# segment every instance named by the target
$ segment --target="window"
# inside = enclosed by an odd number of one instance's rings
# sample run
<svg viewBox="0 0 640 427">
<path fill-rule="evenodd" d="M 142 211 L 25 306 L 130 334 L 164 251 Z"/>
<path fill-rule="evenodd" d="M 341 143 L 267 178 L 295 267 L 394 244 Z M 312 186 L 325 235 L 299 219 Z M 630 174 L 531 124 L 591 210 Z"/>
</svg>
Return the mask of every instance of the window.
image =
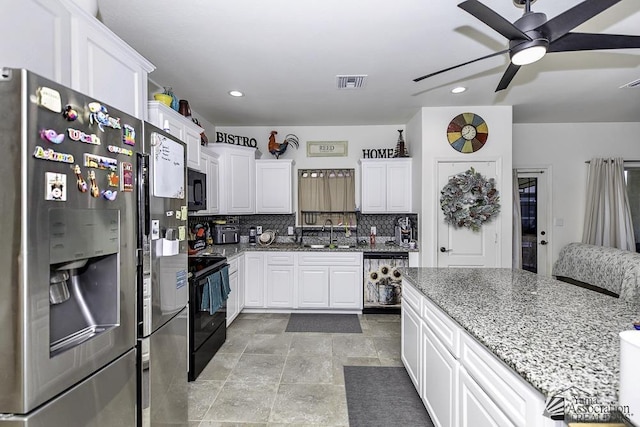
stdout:
<svg viewBox="0 0 640 427">
<path fill-rule="evenodd" d="M 627 193 L 630 207 L 636 244 L 636 252 L 640 252 L 640 164 L 632 166 L 625 166 L 625 177 Z"/>
<path fill-rule="evenodd" d="M 340 224 L 356 226 L 355 214 L 347 214 L 355 210 L 355 169 L 299 169 L 298 174 L 298 223 L 302 226 L 322 226 L 327 219 L 331 219 L 335 225 Z"/>
</svg>

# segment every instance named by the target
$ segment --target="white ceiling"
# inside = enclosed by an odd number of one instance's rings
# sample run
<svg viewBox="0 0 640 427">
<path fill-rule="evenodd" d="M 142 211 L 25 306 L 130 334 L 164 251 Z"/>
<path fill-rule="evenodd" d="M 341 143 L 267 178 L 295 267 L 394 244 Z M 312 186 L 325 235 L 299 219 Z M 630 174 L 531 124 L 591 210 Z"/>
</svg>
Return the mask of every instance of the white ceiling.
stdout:
<svg viewBox="0 0 640 427">
<path fill-rule="evenodd" d="M 508 55 L 489 58 L 414 84 L 413 78 L 504 49 L 507 43 L 503 37 L 458 7 L 459 0 L 192 0 L 187 2 L 172 0 L 99 0 L 100 16 L 105 24 L 158 68 L 149 77 L 160 86 L 171 86 L 178 97 L 189 101 L 192 109 L 215 125 L 224 126 L 257 125 L 358 125 L 406 123 L 421 107 L 492 105 L 513 105 L 515 123 L 560 122 L 640 122 L 640 89 L 619 89 L 622 85 L 640 78 L 640 49 L 592 52 L 551 53 L 537 63 L 521 68 L 508 89 L 498 93 L 494 91 L 508 62 Z M 579 27 L 574 31 L 640 35 L 640 0 L 624 0 Z M 539 0 L 532 7 L 533 11 L 546 13 L 549 19 L 581 2 L 577 0 Z M 368 74 L 366 88 L 358 90 L 337 90 L 335 81 L 338 74 Z M 511 0 L 482 0 L 485 4 L 512 22 L 521 16 L 522 10 L 514 6 Z M 464 94 L 452 95 L 449 90 L 458 84 L 469 88 Z M 232 98 L 226 93 L 233 88 L 245 92 L 245 98 Z"/>
</svg>

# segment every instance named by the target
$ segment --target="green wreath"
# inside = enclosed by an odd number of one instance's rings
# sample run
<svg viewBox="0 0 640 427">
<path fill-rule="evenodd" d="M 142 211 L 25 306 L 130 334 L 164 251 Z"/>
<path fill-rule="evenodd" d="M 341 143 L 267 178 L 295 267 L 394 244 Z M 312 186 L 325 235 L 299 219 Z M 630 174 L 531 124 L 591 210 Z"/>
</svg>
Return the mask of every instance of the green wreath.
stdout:
<svg viewBox="0 0 640 427">
<path fill-rule="evenodd" d="M 493 219 L 500 212 L 499 195 L 493 178 L 487 180 L 483 175 L 470 168 L 470 169 L 451 178 L 441 191 L 440 203 L 446 222 L 457 228 L 466 227 L 476 231 L 480 230 L 482 224 Z"/>
</svg>

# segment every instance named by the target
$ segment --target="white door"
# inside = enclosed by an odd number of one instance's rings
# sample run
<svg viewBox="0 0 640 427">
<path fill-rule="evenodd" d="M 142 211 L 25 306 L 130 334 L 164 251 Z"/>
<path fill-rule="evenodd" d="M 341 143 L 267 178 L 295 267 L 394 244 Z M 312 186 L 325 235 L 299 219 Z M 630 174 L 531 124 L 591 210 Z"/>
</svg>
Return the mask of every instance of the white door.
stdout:
<svg viewBox="0 0 640 427">
<path fill-rule="evenodd" d="M 549 220 L 550 216 L 550 171 L 546 168 L 518 168 L 519 191 L 522 221 L 522 241 L 523 269 L 545 276 L 550 276 L 551 257 Z"/>
<path fill-rule="evenodd" d="M 294 294 L 294 266 L 268 265 L 266 267 L 267 278 L 267 307 L 271 308 L 276 307 L 289 308 L 294 306 L 293 302 Z"/>
<path fill-rule="evenodd" d="M 362 308 L 362 268 L 355 266 L 342 266 L 338 267 L 330 267 L 329 278 L 329 295 L 331 308 L 353 308 L 358 309 Z"/>
<path fill-rule="evenodd" d="M 473 231 L 468 228 L 457 228 L 445 222 L 442 210 L 438 208 L 437 267 L 499 267 L 498 218 L 483 224 L 479 231 Z M 454 175 L 465 171 L 472 167 L 486 178 L 497 178 L 497 165 L 495 161 L 485 162 L 444 162 L 438 163 L 438 189 L 442 189 Z M 501 191 L 499 185 L 497 191 Z"/>
<path fill-rule="evenodd" d="M 298 282 L 298 308 L 325 308 L 329 306 L 329 268 L 322 266 L 300 266 L 298 270 L 299 271 Z"/>
</svg>

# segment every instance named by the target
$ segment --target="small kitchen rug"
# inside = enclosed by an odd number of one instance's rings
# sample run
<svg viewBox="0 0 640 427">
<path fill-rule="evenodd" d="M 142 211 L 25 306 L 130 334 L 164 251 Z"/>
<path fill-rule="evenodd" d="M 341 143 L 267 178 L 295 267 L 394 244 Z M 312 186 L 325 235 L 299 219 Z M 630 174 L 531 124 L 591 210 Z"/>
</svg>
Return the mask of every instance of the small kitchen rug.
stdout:
<svg viewBox="0 0 640 427">
<path fill-rule="evenodd" d="M 339 314 L 291 313 L 285 332 L 309 332 L 332 333 L 362 333 L 360 322 L 357 314 Z"/>
<path fill-rule="evenodd" d="M 413 384 L 404 367 L 356 366 L 344 366 L 344 375 L 349 421 L 349 427 L 379 426 L 383 427 L 394 426 L 413 427 L 423 426 L 430 427 L 434 426 Z"/>
</svg>

